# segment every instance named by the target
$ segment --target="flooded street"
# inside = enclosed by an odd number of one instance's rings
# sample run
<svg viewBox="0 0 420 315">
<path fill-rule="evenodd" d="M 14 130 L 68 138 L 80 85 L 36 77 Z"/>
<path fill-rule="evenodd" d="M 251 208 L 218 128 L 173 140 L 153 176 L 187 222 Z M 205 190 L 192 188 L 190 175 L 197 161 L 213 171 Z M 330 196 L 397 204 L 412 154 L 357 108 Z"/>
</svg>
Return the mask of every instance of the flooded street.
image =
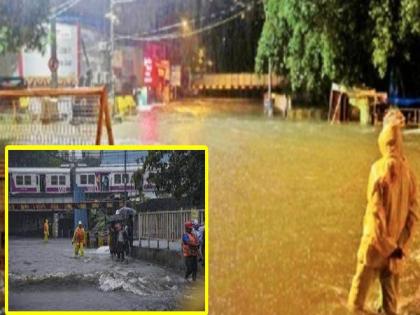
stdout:
<svg viewBox="0 0 420 315">
<path fill-rule="evenodd" d="M 139 260 L 130 259 L 128 264 L 111 260 L 109 252 L 105 246 L 98 249 L 86 249 L 84 257 L 74 257 L 70 240 L 64 239 L 51 240 L 45 245 L 41 239 L 11 239 L 9 243 L 10 250 L 9 259 L 9 310 L 16 310 L 164 310 L 174 310 L 187 300 L 191 299 L 192 291 L 191 285 L 186 285 L 182 276 L 170 270 Z"/>
<path fill-rule="evenodd" d="M 270 119 L 263 116 L 261 106 L 240 100 L 212 100 L 189 101 L 144 113 L 131 121 L 113 125 L 117 144 L 206 144 L 209 148 L 209 256 L 209 314 L 309 314 L 313 315 L 346 314 L 344 305 L 356 266 L 356 253 L 362 232 L 362 219 L 366 205 L 366 187 L 370 166 L 379 156 L 377 137 L 379 130 L 371 126 L 362 127 L 357 124 L 331 126 L 324 122 L 286 121 L 276 118 Z M 402 314 L 420 314 L 420 238 L 417 230 L 417 237 L 411 247 L 412 251 L 401 280 Z M 420 179 L 420 133 L 411 130 L 405 133 L 405 152 L 415 173 Z"/>
</svg>

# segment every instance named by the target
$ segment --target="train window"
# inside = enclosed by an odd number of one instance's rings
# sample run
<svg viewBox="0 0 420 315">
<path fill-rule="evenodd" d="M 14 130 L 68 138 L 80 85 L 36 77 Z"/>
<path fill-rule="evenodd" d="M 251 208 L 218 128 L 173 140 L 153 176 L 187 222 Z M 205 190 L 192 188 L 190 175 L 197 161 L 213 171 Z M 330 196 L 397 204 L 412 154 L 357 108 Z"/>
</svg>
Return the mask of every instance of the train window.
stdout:
<svg viewBox="0 0 420 315">
<path fill-rule="evenodd" d="M 23 176 L 16 176 L 16 185 L 23 185 Z"/>
<path fill-rule="evenodd" d="M 51 185 L 58 185 L 58 176 L 56 175 L 52 175 L 51 178 Z"/>
<path fill-rule="evenodd" d="M 80 184 L 87 184 L 87 175 L 80 175 Z"/>
<path fill-rule="evenodd" d="M 27 175 L 29 176 L 24 176 L 24 181 L 25 185 L 31 185 L 31 176 Z"/>
<path fill-rule="evenodd" d="M 64 175 L 60 175 L 59 178 L 59 185 L 66 185 L 66 177 Z"/>
<path fill-rule="evenodd" d="M 89 175 L 88 178 L 88 183 L 91 184 L 95 184 L 95 175 Z"/>
<path fill-rule="evenodd" d="M 114 177 L 114 184 L 121 184 L 121 174 L 115 174 Z"/>
</svg>

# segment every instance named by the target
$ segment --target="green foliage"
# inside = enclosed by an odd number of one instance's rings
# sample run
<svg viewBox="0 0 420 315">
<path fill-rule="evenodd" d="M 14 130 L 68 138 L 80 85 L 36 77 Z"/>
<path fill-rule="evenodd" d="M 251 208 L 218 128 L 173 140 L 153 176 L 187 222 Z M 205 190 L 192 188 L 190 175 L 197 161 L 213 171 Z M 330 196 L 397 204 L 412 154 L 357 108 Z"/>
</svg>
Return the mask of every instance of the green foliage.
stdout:
<svg viewBox="0 0 420 315">
<path fill-rule="evenodd" d="M 187 198 L 195 205 L 200 206 L 204 205 L 205 191 L 205 155 L 204 151 L 150 151 L 144 165 L 144 170 L 150 172 L 148 180 L 156 185 L 156 193 L 161 194 L 163 193 L 170 194 L 178 199 Z"/>
<path fill-rule="evenodd" d="M 28 49 L 35 49 L 43 51 L 45 45 L 45 41 L 47 37 L 48 30 L 45 23 L 48 23 L 49 5 L 49 0 L 12 0 L 0 0 L 0 55 L 4 54 L 7 52 L 15 52 L 24 46 Z"/>
<path fill-rule="evenodd" d="M 347 84 L 363 84 L 375 86 L 389 74 L 390 68 L 410 59 L 415 51 L 414 42 L 420 41 L 420 5 L 418 0 L 387 1 L 377 0 L 366 1 L 358 0 L 343 1 L 333 0 L 266 0 L 265 5 L 266 19 L 259 43 L 256 59 L 256 72 L 266 72 L 268 58 L 272 62 L 273 70 L 288 77 L 291 87 L 295 91 L 307 91 L 315 94 L 324 92 L 324 88 L 330 86 L 331 81 Z"/>
<path fill-rule="evenodd" d="M 140 168 L 133 173 L 133 178 L 135 187 L 139 194 L 140 200 L 142 201 L 144 200 L 143 185 L 144 173 L 144 169 L 142 168 Z"/>
</svg>

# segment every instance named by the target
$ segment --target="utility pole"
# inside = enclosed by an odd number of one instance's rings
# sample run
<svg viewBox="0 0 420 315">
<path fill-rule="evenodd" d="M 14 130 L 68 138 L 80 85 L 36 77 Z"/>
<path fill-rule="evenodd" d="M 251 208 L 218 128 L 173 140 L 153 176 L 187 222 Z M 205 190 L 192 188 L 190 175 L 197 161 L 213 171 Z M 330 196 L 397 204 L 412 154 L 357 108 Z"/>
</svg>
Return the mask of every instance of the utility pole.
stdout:
<svg viewBox="0 0 420 315">
<path fill-rule="evenodd" d="M 270 118 L 273 114 L 273 110 L 272 97 L 271 98 L 272 92 L 272 71 L 271 58 L 268 58 L 268 90 L 267 94 L 268 94 L 266 99 L 264 99 L 264 111 Z"/>
<path fill-rule="evenodd" d="M 124 205 L 126 208 L 127 204 L 127 186 L 126 188 L 128 178 L 127 173 L 127 152 L 125 149 L 124 154 L 124 187 Z"/>
<path fill-rule="evenodd" d="M 58 87 L 58 69 L 57 48 L 57 41 L 56 22 L 56 18 L 54 17 L 51 21 L 51 48 L 50 55 L 51 53 L 50 59 L 48 65 L 50 69 L 51 73 L 51 87 L 56 88 Z"/>
<path fill-rule="evenodd" d="M 109 54 L 110 54 L 109 58 L 109 62 L 110 84 L 110 98 L 112 105 L 112 109 L 114 112 L 114 106 L 115 102 L 114 98 L 115 94 L 114 80 L 113 71 L 113 67 L 114 43 L 114 25 L 115 21 L 114 10 L 115 0 L 110 0 L 110 41 Z"/>
</svg>

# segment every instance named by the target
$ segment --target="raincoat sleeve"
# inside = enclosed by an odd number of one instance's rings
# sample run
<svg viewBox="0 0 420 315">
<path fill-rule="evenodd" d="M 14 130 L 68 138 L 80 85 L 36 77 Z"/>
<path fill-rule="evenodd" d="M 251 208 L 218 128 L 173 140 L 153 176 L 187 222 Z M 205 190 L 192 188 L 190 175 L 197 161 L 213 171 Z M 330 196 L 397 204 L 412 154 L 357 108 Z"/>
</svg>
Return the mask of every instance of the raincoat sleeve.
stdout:
<svg viewBox="0 0 420 315">
<path fill-rule="evenodd" d="M 385 208 L 384 205 L 384 195 L 387 188 L 386 177 L 387 174 L 380 172 L 381 164 L 377 162 L 372 166 L 369 178 L 368 187 L 368 203 L 364 228 L 364 234 L 370 235 L 371 239 L 371 243 L 384 258 L 388 258 L 397 247 L 397 243 L 389 236 L 387 229 Z"/>
<path fill-rule="evenodd" d="M 405 225 L 398 241 L 398 245 L 402 248 L 404 253 L 407 253 L 408 251 L 409 244 L 412 239 L 414 233 L 415 225 L 419 218 L 419 207 L 418 200 L 416 184 L 417 185 L 416 179 L 413 173 L 411 171 L 410 177 L 409 210 Z"/>
<path fill-rule="evenodd" d="M 76 239 L 77 228 L 76 230 L 75 228 L 74 234 L 72 239 L 72 243 L 74 243 Z"/>
</svg>

